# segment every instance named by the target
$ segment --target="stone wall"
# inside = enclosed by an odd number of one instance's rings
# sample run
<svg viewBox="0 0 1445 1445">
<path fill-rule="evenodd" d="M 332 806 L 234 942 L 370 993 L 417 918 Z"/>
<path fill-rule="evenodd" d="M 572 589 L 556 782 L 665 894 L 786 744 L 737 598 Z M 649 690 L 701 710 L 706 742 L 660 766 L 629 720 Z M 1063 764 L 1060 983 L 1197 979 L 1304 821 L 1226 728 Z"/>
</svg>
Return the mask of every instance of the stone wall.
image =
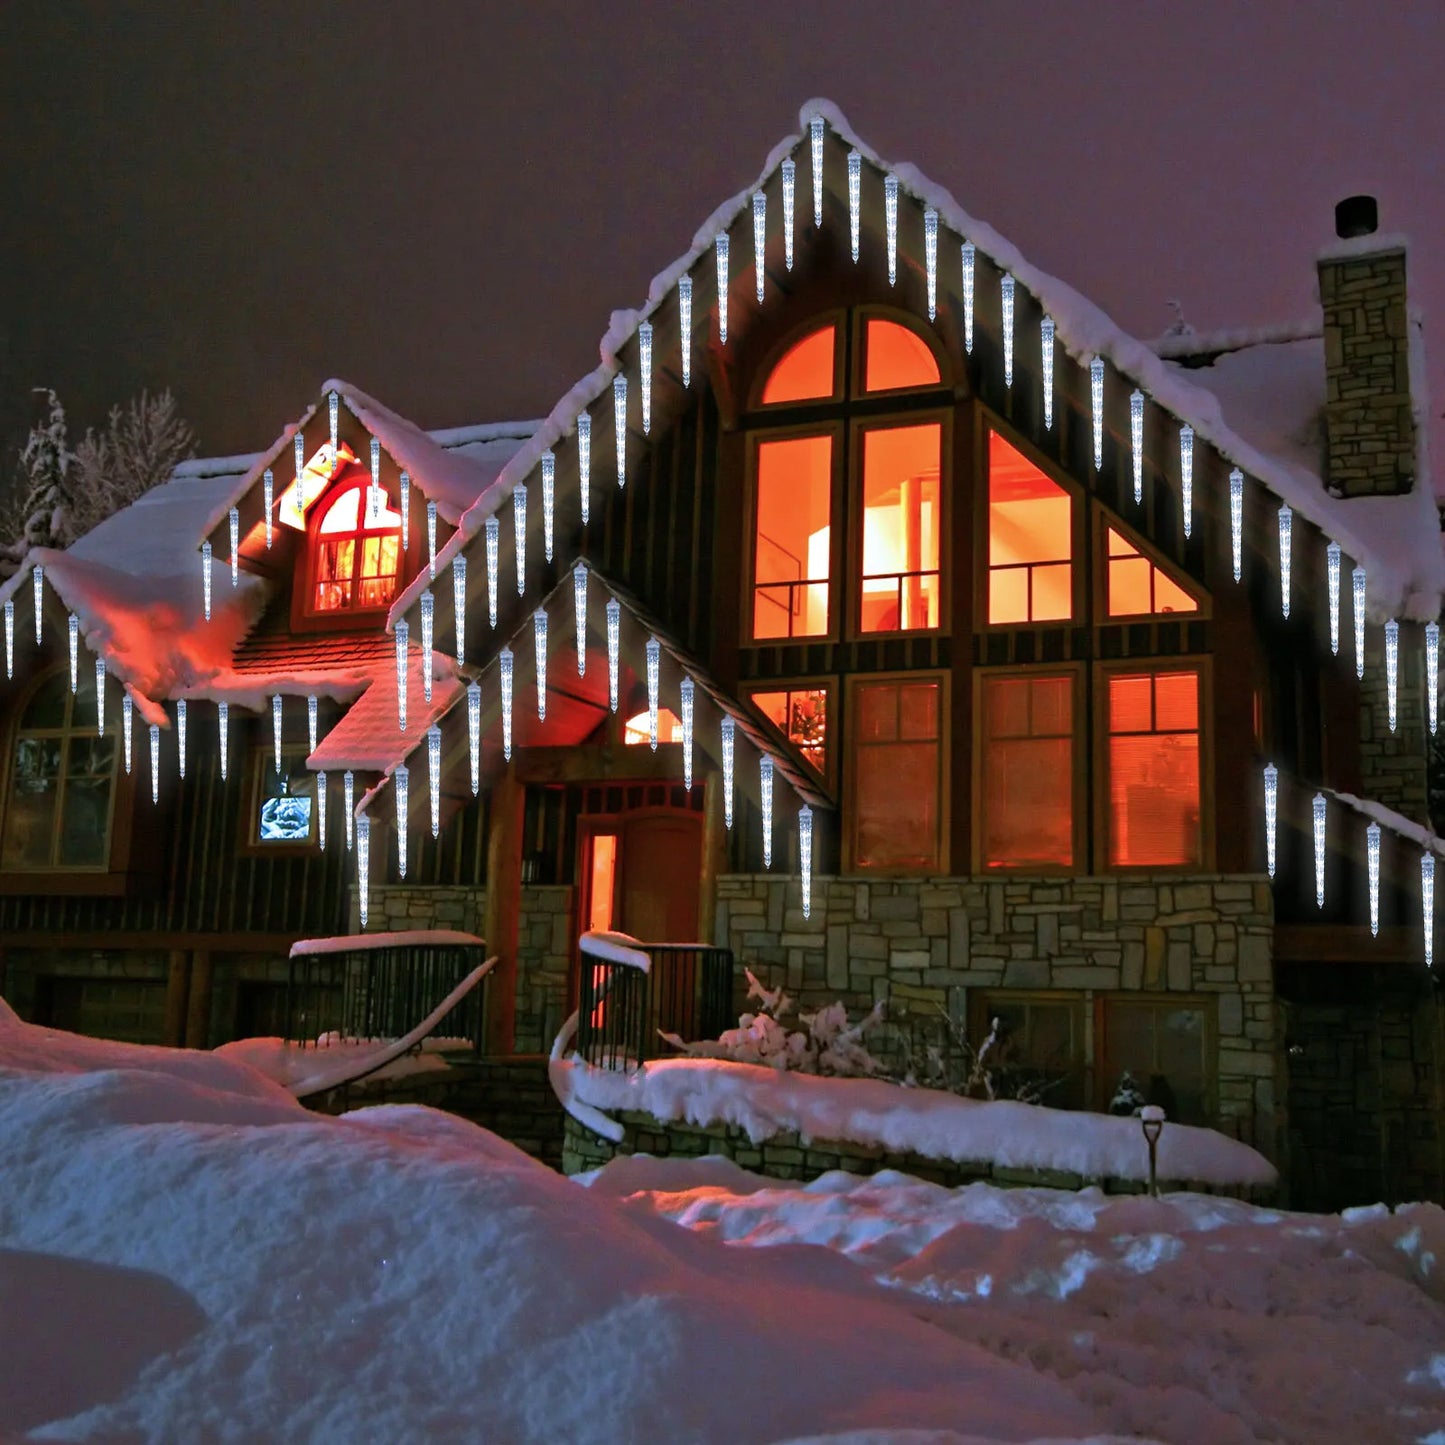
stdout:
<svg viewBox="0 0 1445 1445">
<path fill-rule="evenodd" d="M 1390 731 L 1384 633 L 1382 626 L 1370 625 L 1366 631 L 1365 673 L 1361 683 L 1360 745 L 1363 794 L 1424 825 L 1428 825 L 1428 751 L 1423 627 L 1410 623 L 1400 623 L 1396 729 Z"/>
<path fill-rule="evenodd" d="M 1327 478 L 1331 491 L 1346 496 L 1397 494 L 1411 491 L 1416 473 L 1416 437 L 1410 394 L 1408 325 L 1405 251 L 1399 247 L 1390 250 L 1319 261 L 1319 282 L 1323 314 L 1326 385 Z"/>
<path fill-rule="evenodd" d="M 864 1011 L 881 998 L 913 1010 L 943 1010 L 966 1027 L 970 991 L 1067 991 L 1084 999 L 1086 1069 L 1094 1066 L 1093 1003 L 1099 996 L 1202 997 L 1213 1006 L 1213 1124 L 1279 1162 L 1278 1111 L 1284 1080 L 1272 974 L 1273 903 L 1268 883 L 1254 876 L 870 880 L 815 878 L 810 919 L 803 919 L 797 878 L 729 874 L 719 880 L 715 940 L 771 983 L 782 982 L 803 1008 L 842 999 L 852 1011 Z"/>
</svg>

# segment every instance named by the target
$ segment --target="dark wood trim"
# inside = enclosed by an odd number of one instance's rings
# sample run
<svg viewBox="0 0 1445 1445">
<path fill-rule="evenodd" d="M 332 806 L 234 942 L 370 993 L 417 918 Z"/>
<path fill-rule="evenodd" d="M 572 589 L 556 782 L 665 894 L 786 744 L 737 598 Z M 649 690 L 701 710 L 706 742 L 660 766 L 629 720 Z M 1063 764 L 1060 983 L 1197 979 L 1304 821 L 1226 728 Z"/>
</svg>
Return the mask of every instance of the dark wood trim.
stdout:
<svg viewBox="0 0 1445 1445">
<path fill-rule="evenodd" d="M 1423 942 L 1420 928 L 1404 925 L 1382 926 L 1378 937 L 1372 936 L 1367 925 L 1311 924 L 1282 924 L 1276 926 L 1274 936 L 1274 958 L 1276 963 L 1289 962 L 1349 963 L 1366 965 L 1393 964 L 1420 964 L 1423 957 Z"/>
<path fill-rule="evenodd" d="M 189 986 L 186 1011 L 185 1044 L 188 1048 L 206 1049 L 210 1047 L 213 970 L 211 953 L 205 949 L 191 953 Z"/>
<path fill-rule="evenodd" d="M 203 933 L 139 930 L 131 932 L 119 930 L 61 932 L 51 930 L 16 930 L 0 934 L 0 946 L 7 948 L 34 948 L 60 951 L 203 950 L 214 953 L 274 953 L 286 956 L 302 934 L 247 933 Z"/>
<path fill-rule="evenodd" d="M 509 766 L 498 778 L 491 791 L 484 935 L 489 952 L 499 960 L 488 986 L 486 1005 L 486 1030 L 488 1050 L 494 1055 L 514 1052 L 521 894 L 521 870 L 525 833 L 525 786 L 513 766 Z"/>
</svg>

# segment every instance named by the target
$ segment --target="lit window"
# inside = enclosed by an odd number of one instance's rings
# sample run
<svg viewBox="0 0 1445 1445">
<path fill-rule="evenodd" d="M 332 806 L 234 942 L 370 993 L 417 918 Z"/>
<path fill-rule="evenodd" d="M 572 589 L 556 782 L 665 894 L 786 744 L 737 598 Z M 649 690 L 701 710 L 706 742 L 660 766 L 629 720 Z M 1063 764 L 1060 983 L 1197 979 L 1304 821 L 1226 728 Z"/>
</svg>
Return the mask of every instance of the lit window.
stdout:
<svg viewBox="0 0 1445 1445">
<path fill-rule="evenodd" d="M 1133 547 L 1121 533 L 1110 526 L 1108 530 L 1108 611 L 1110 616 L 1148 615 L 1198 611 L 1198 602 L 1158 567 Z"/>
<path fill-rule="evenodd" d="M 801 688 L 775 691 L 756 692 L 751 695 L 752 702 L 823 776 L 827 774 L 827 690 L 823 688 Z"/>
<path fill-rule="evenodd" d="M 989 622 L 997 624 L 1068 620 L 1072 615 L 1072 566 L 1073 506 L 1071 496 L 995 432 L 989 432 Z"/>
<path fill-rule="evenodd" d="M 283 747 L 281 771 L 276 771 L 274 750 L 270 746 L 254 749 L 253 760 L 255 785 L 251 844 L 256 845 L 299 844 L 309 842 L 313 837 L 316 789 L 316 776 L 305 767 L 306 747 Z"/>
<path fill-rule="evenodd" d="M 983 724 L 981 746 L 982 861 L 986 868 L 1041 865 L 1071 867 L 1074 860 L 1073 794 L 1073 679 L 1069 676 L 1012 676 L 988 676 L 983 683 Z"/>
<path fill-rule="evenodd" d="M 835 375 L 836 326 L 829 325 L 808 335 L 788 349 L 772 370 L 765 385 L 761 400 L 766 405 L 812 399 L 829 399 L 835 394 Z"/>
<path fill-rule="evenodd" d="M 869 429 L 863 432 L 863 548 L 860 628 L 865 632 L 936 628 L 939 624 L 939 483 L 942 429 L 938 422 L 920 425 Z"/>
<path fill-rule="evenodd" d="M 872 392 L 940 385 L 941 378 L 937 360 L 926 342 L 912 330 L 892 321 L 873 319 L 865 324 L 865 391 Z"/>
<path fill-rule="evenodd" d="M 928 870 L 940 867 L 942 832 L 941 803 L 941 687 L 937 682 L 891 681 L 861 684 L 854 689 L 852 724 L 854 863 L 859 869 Z"/>
<path fill-rule="evenodd" d="M 1112 675 L 1108 677 L 1109 861 L 1116 866 L 1177 866 L 1201 862 L 1199 707 L 1199 678 L 1195 671 Z"/>
<path fill-rule="evenodd" d="M 3 865 L 8 870 L 82 869 L 101 870 L 108 866 L 116 762 L 115 715 L 104 739 L 96 736 L 96 699 L 93 674 L 81 667 L 77 694 L 70 693 L 68 676 L 61 670 L 48 675 L 29 698 L 16 731 L 4 818 Z"/>
<path fill-rule="evenodd" d="M 832 435 L 820 435 L 795 439 L 760 442 L 757 447 L 753 622 L 753 636 L 758 639 L 825 635 L 828 629 L 832 486 Z"/>
<path fill-rule="evenodd" d="M 650 745 L 649 713 L 644 710 L 626 720 L 624 727 L 624 745 Z M 660 743 L 680 743 L 683 739 L 680 719 L 668 709 L 660 707 L 658 713 L 658 737 Z"/>
<path fill-rule="evenodd" d="M 323 514 L 316 535 L 313 611 L 328 612 L 382 608 L 389 605 L 397 590 L 400 561 L 400 514 L 389 507 L 384 496 L 373 513 L 367 498 L 370 479 L 339 492 Z"/>
</svg>

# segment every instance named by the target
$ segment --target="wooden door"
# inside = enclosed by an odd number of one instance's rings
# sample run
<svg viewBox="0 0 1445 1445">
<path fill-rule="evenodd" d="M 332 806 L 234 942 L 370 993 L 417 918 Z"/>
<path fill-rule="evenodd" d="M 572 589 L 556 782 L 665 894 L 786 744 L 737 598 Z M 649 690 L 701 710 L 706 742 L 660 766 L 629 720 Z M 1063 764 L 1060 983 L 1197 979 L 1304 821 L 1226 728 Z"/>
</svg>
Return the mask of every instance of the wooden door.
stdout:
<svg viewBox="0 0 1445 1445">
<path fill-rule="evenodd" d="M 700 813 L 661 812 L 622 817 L 620 831 L 620 864 L 621 880 L 618 928 L 645 942 L 694 942 L 698 939 L 703 830 Z"/>
</svg>

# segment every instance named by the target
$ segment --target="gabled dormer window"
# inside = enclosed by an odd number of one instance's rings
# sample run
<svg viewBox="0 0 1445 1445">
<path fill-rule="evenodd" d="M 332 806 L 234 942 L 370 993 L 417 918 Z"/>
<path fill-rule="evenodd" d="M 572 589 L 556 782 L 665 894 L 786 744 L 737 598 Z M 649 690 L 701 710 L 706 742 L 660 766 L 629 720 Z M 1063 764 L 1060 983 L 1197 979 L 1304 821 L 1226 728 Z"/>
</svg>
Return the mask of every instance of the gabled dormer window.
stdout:
<svg viewBox="0 0 1445 1445">
<path fill-rule="evenodd" d="M 389 507 L 384 492 L 373 492 L 365 475 L 353 483 L 342 487 L 323 503 L 312 539 L 309 609 L 314 614 L 344 614 L 388 608 L 399 588 L 401 563 L 400 514 Z"/>
</svg>

